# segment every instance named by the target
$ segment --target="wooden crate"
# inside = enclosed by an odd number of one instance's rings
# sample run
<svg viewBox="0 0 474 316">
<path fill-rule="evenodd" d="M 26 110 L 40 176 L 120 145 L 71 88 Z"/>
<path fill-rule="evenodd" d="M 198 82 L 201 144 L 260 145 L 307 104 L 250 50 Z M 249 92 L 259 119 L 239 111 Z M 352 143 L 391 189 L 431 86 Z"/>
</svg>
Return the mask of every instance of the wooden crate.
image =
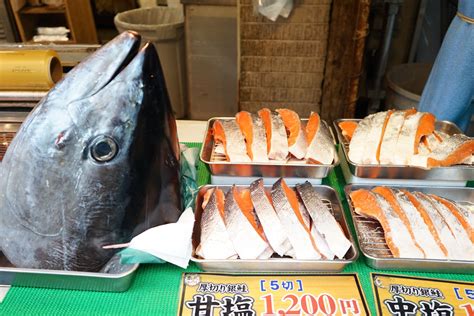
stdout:
<svg viewBox="0 0 474 316">
<path fill-rule="evenodd" d="M 238 0 L 239 62 L 239 106 L 241 110 L 255 111 L 265 106 L 273 109 L 281 107 L 291 108 L 304 117 L 309 115 L 311 111 L 319 112 L 324 119 L 331 121 L 336 118 L 353 115 L 357 96 L 359 75 L 361 71 L 370 0 L 295 0 L 293 11 L 287 20 L 279 16 L 278 21 L 273 22 L 260 15 L 254 15 L 252 0 Z"/>
</svg>

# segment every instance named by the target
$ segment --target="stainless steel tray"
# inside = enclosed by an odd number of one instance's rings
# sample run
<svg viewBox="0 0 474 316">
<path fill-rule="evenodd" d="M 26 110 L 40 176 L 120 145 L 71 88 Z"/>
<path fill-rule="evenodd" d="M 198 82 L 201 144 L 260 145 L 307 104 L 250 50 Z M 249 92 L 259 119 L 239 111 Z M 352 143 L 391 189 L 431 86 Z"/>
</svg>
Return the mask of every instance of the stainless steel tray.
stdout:
<svg viewBox="0 0 474 316">
<path fill-rule="evenodd" d="M 335 155 L 333 163 L 329 165 L 306 164 L 304 161 L 300 162 L 294 162 L 284 163 L 280 162 L 258 163 L 253 162 L 247 163 L 235 163 L 226 161 L 224 155 L 219 155 L 214 152 L 215 146 L 212 134 L 212 126 L 215 120 L 235 120 L 235 117 L 218 117 L 209 119 L 200 155 L 200 159 L 209 166 L 212 175 L 251 177 L 286 177 L 290 178 L 294 177 L 322 179 L 327 176 L 332 169 L 339 164 L 339 156 Z M 328 126 L 326 122 L 322 121 L 331 133 L 334 142 L 334 136 L 332 131 Z M 307 119 L 302 119 L 302 121 L 307 121 Z"/>
<path fill-rule="evenodd" d="M 5 285 L 46 288 L 76 290 L 80 290 L 110 292 L 122 292 L 127 290 L 130 286 L 135 272 L 138 268 L 138 264 L 130 265 L 124 265 L 120 264 L 118 257 L 114 257 L 101 272 L 80 272 L 53 270 L 14 268 L 0 251 L 0 285 Z"/>
<path fill-rule="evenodd" d="M 200 233 L 202 209 L 202 203 L 204 194 L 209 188 L 216 187 L 211 185 L 207 185 L 200 188 L 196 201 L 195 216 L 196 220 L 193 232 L 193 252 L 191 260 L 195 262 L 200 269 L 210 272 L 243 273 L 264 273 L 287 272 L 303 273 L 318 272 L 339 272 L 343 270 L 345 266 L 357 260 L 358 256 L 358 252 L 351 234 L 348 227 L 341 204 L 334 189 L 328 186 L 319 185 L 314 187 L 321 196 L 323 200 L 330 208 L 333 214 L 352 244 L 351 248 L 344 259 L 328 260 L 299 260 L 288 258 L 272 258 L 265 260 L 244 260 L 240 259 L 226 260 L 209 260 L 198 258 L 195 253 L 195 251 L 200 242 Z M 217 186 L 226 193 L 232 186 L 228 185 L 226 186 Z M 271 187 L 265 186 L 268 191 Z M 249 186 L 236 186 L 246 188 Z"/>
<path fill-rule="evenodd" d="M 135 272 L 138 268 L 138 264 L 130 265 L 121 265 L 118 257 L 114 257 L 101 272 L 83 272 L 54 270 L 32 269 L 15 268 L 5 257 L 0 251 L 0 285 L 5 285 L 35 287 L 57 289 L 94 291 L 107 292 L 123 292 L 127 290 L 132 282 Z"/>
<path fill-rule="evenodd" d="M 376 220 L 372 219 L 356 214 L 351 200 L 349 194 L 358 189 L 371 189 L 376 186 L 360 185 L 349 185 L 345 187 L 345 193 L 351 212 L 356 232 L 359 248 L 369 266 L 375 269 L 392 270 L 403 270 L 429 272 L 458 273 L 473 273 L 474 269 L 474 261 L 462 260 L 419 259 L 405 258 L 394 258 L 391 254 L 386 244 L 382 228 Z M 420 187 L 411 187 L 393 186 L 391 187 L 402 188 L 411 191 L 417 191 L 429 194 L 434 194 L 456 201 L 467 201 L 474 202 L 474 188 L 458 188 L 440 187 L 436 188 Z"/>
<path fill-rule="evenodd" d="M 448 167 L 438 167 L 430 169 L 426 169 L 419 167 L 400 165 L 369 165 L 357 164 L 351 161 L 348 155 L 349 147 L 349 143 L 346 138 L 342 135 L 342 131 L 337 123 L 344 121 L 351 121 L 358 122 L 362 120 L 358 119 L 339 119 L 334 121 L 334 127 L 336 131 L 340 146 L 347 161 L 350 171 L 354 176 L 362 178 L 381 179 L 409 179 L 432 180 L 468 181 L 474 179 L 474 166 L 470 165 L 463 165 Z M 447 121 L 436 121 L 436 130 L 442 131 L 450 135 L 462 132 L 455 124 Z"/>
</svg>

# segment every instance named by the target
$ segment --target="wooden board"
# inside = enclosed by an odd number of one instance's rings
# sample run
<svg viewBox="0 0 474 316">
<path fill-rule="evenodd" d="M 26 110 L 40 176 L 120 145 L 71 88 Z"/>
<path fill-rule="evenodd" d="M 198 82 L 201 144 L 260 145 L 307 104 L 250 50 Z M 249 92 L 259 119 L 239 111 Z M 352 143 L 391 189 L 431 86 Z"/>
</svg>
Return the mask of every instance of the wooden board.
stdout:
<svg viewBox="0 0 474 316">
<path fill-rule="evenodd" d="M 325 77 L 323 89 L 321 115 L 326 121 L 330 122 L 337 118 L 354 117 L 356 103 L 358 96 L 359 80 L 362 69 L 365 44 L 368 31 L 368 19 L 370 8 L 370 0 L 360 0 L 354 1 L 338 0 L 334 0 L 330 27 L 328 52 L 327 56 Z"/>
</svg>

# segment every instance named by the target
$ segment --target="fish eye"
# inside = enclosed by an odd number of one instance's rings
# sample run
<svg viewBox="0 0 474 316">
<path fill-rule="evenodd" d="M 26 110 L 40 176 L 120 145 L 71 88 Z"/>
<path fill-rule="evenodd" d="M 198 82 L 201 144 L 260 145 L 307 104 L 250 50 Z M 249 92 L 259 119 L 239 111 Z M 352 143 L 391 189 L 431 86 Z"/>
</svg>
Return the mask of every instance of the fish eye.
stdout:
<svg viewBox="0 0 474 316">
<path fill-rule="evenodd" d="M 94 160 L 101 163 L 111 161 L 116 155 L 118 151 L 118 146 L 115 140 L 111 137 L 102 135 L 95 138 L 92 143 L 91 148 L 91 155 Z"/>
</svg>

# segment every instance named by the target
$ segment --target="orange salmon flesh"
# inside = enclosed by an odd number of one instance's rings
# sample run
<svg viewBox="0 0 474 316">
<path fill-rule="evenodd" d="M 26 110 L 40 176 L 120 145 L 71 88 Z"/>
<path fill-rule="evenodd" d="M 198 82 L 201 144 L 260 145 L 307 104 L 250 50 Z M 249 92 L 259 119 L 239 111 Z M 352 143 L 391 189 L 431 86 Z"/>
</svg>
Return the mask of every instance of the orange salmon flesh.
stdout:
<svg viewBox="0 0 474 316">
<path fill-rule="evenodd" d="M 279 113 L 282 119 L 288 134 L 288 146 L 291 146 L 290 147 L 295 144 L 301 128 L 301 124 L 300 119 L 297 113 L 291 110 L 287 109 L 277 109 L 276 111 Z"/>
</svg>

